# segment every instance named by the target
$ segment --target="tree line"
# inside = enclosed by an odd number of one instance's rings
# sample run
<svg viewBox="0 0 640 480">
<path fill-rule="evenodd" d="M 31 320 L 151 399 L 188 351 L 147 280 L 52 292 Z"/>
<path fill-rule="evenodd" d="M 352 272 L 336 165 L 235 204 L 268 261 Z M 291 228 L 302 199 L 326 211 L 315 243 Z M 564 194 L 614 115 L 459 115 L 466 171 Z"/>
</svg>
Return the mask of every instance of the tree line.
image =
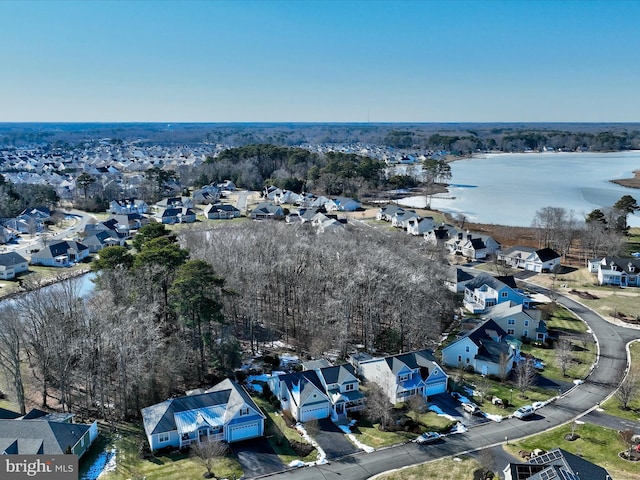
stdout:
<svg viewBox="0 0 640 480">
<path fill-rule="evenodd" d="M 39 405 L 109 418 L 137 417 L 140 408 L 201 385 L 209 385 L 239 367 L 244 351 L 265 350 L 275 339 L 286 342 L 302 353 L 313 355 L 335 349 L 345 356 L 351 345 L 360 344 L 369 351 L 399 352 L 432 345 L 451 320 L 455 302 L 443 285 L 445 267 L 436 253 L 429 257 L 378 232 L 371 231 L 319 236 L 308 230 L 277 223 L 245 223 L 218 228 L 192 228 L 177 237 L 160 224 L 149 224 L 134 238 L 132 251 L 122 247 L 106 247 L 94 263 L 96 291 L 82 299 L 78 280 L 69 280 L 44 288 L 25 279 L 30 292 L 4 304 L 0 310 L 0 361 L 22 412 L 37 391 Z"/>
</svg>

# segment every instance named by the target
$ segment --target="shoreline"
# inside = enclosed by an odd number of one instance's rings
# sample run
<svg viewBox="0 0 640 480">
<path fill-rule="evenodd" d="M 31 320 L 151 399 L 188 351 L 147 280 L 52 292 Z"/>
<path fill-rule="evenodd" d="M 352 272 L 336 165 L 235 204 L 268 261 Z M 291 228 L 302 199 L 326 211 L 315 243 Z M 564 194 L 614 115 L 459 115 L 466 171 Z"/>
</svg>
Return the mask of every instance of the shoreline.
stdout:
<svg viewBox="0 0 640 480">
<path fill-rule="evenodd" d="M 632 171 L 634 175 L 632 178 L 618 179 L 608 180 L 611 182 L 627 188 L 640 189 L 640 169 Z"/>
</svg>

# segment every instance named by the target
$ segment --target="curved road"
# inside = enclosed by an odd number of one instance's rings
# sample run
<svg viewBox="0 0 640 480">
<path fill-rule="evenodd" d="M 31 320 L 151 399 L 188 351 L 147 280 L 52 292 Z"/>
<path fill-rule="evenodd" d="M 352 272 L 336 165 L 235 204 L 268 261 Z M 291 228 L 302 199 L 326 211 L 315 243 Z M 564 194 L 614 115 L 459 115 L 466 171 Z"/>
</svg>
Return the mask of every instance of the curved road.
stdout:
<svg viewBox="0 0 640 480">
<path fill-rule="evenodd" d="M 554 401 L 537 411 L 533 418 L 526 421 L 515 419 L 506 419 L 499 423 L 492 422 L 470 429 L 467 433 L 450 435 L 442 443 L 422 446 L 412 443 L 375 451 L 369 454 L 361 453 L 335 460 L 331 464 L 286 471 L 272 476 L 283 479 L 334 480 L 365 480 L 376 474 L 400 467 L 416 464 L 450 455 L 456 455 L 538 433 L 570 421 L 592 410 L 616 389 L 623 377 L 627 366 L 626 344 L 638 337 L 638 331 L 611 324 L 583 305 L 565 296 L 559 296 L 557 302 L 571 310 L 587 323 L 596 337 L 599 347 L 599 357 L 591 373 L 583 383 L 573 388 Z M 529 289 L 545 294 L 549 293 L 546 289 L 533 285 L 528 285 Z"/>
</svg>

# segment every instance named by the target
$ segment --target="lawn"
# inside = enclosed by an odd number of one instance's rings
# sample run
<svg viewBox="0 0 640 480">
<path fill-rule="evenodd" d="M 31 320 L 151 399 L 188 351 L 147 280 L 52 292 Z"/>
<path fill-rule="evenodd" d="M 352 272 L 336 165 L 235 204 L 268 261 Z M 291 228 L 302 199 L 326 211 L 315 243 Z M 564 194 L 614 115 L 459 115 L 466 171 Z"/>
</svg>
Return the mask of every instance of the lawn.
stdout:
<svg viewBox="0 0 640 480">
<path fill-rule="evenodd" d="M 640 228 L 631 228 L 627 237 L 626 247 L 629 255 L 635 252 L 640 252 Z"/>
<path fill-rule="evenodd" d="M 571 312 L 565 308 L 555 305 L 545 305 L 540 308 L 547 311 L 548 316 L 545 320 L 548 329 L 558 330 L 559 331 L 571 335 L 578 335 L 588 333 L 588 326 Z"/>
<path fill-rule="evenodd" d="M 409 467 L 401 470 L 376 477 L 376 479 L 385 480 L 474 480 L 474 471 L 481 469 L 481 465 L 472 457 L 462 456 L 463 457 L 450 458 L 439 460 L 416 466 Z"/>
<path fill-rule="evenodd" d="M 628 404 L 629 410 L 622 410 L 620 402 L 614 395 L 602 404 L 601 406 L 605 411 L 605 413 L 630 420 L 637 422 L 640 422 L 640 395 L 636 394 L 634 399 Z M 640 342 L 634 342 L 629 347 L 631 354 L 631 372 L 636 375 L 636 378 L 640 378 L 640 365 L 638 365 L 638 360 L 640 357 Z"/>
<path fill-rule="evenodd" d="M 140 459 L 139 454 L 140 445 L 147 440 L 140 425 L 122 423 L 117 425 L 115 432 L 108 428 L 101 428 L 101 434 L 87 455 L 81 462 L 81 475 L 86 473 L 88 468 L 98 456 L 103 455 L 105 451 L 116 450 L 116 467 L 114 471 L 104 473 L 100 478 L 104 480 L 144 479 L 149 480 L 180 480 L 186 478 L 200 478 L 207 470 L 200 465 L 185 453 L 175 453 L 164 455 L 159 455 L 150 459 Z M 213 471 L 219 478 L 239 478 L 242 474 L 242 468 L 232 455 L 216 461 Z"/>
<path fill-rule="evenodd" d="M 380 431 L 378 423 L 374 424 L 364 418 L 363 420 L 359 421 L 356 427 L 352 427 L 352 432 L 358 441 L 375 449 L 405 443 L 414 439 L 419 435 L 415 433 L 400 431 L 393 432 L 389 431 Z"/>
<path fill-rule="evenodd" d="M 597 352 L 595 343 L 591 342 L 585 343 L 572 341 L 571 361 L 566 371 L 567 377 L 563 376 L 562 372 L 557 362 L 557 354 L 555 349 L 536 347 L 531 344 L 527 345 L 523 345 L 521 351 L 532 355 L 537 358 L 541 359 L 544 363 L 545 367 L 541 374 L 548 379 L 566 382 L 570 382 L 574 379 L 584 379 L 588 374 L 592 366 L 595 361 Z"/>
<path fill-rule="evenodd" d="M 411 411 L 406 414 L 414 420 L 425 425 L 424 431 L 434 431 L 442 433 L 449 431 L 456 422 L 454 422 L 441 415 L 439 415 L 434 412 L 429 411 L 422 413 Z"/>
<path fill-rule="evenodd" d="M 254 396 L 253 399 L 262 410 L 267 417 L 265 424 L 266 435 L 269 443 L 284 464 L 288 465 L 291 461 L 300 459 L 305 462 L 313 462 L 317 460 L 317 451 L 313 450 L 310 454 L 305 457 L 301 458 L 297 455 L 291 446 L 289 441 L 295 441 L 305 443 L 305 441 L 296 430 L 287 426 L 282 416 L 271 404 L 261 397 Z"/>
<path fill-rule="evenodd" d="M 620 459 L 617 454 L 627 448 L 617 431 L 586 423 L 577 426 L 576 433 L 581 437 L 573 441 L 564 440 L 565 435 L 570 434 L 572 429 L 571 425 L 565 425 L 544 433 L 511 443 L 504 448 L 517 457 L 520 450 L 530 451 L 536 448 L 547 449 L 558 447 L 572 453 L 583 457 L 589 461 L 607 469 L 612 476 L 612 480 L 640 480 L 640 475 L 637 464 Z"/>
</svg>

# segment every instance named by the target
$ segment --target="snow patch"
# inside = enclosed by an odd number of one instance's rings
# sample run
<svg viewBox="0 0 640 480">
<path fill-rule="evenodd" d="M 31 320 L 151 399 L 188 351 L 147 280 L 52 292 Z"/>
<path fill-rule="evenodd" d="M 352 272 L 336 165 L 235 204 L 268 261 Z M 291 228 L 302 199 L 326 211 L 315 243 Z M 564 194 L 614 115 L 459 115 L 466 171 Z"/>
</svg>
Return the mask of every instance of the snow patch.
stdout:
<svg viewBox="0 0 640 480">
<path fill-rule="evenodd" d="M 572 382 L 576 385 L 579 385 L 583 383 L 583 380 L 577 379 Z"/>
<path fill-rule="evenodd" d="M 452 434 L 460 433 L 464 433 L 468 431 L 468 429 L 465 425 L 460 422 L 458 422 L 451 430 L 449 433 Z"/>
<path fill-rule="evenodd" d="M 311 438 L 304 427 L 301 423 L 296 423 L 295 428 L 306 441 L 316 448 L 317 452 L 317 460 L 314 462 L 309 462 L 305 464 L 310 466 L 327 464 L 326 455 L 325 451 L 323 450 L 315 440 Z"/>
<path fill-rule="evenodd" d="M 348 425 L 338 425 L 339 429 L 343 431 L 349 440 L 353 443 L 359 448 L 367 453 L 371 453 L 376 450 L 372 447 L 371 447 L 360 442 L 352 433 Z M 351 421 L 349 425 L 352 426 L 355 424 L 355 421 Z"/>
<path fill-rule="evenodd" d="M 440 416 L 443 416 L 448 419 L 452 421 L 456 421 L 456 418 L 450 415 L 444 413 L 438 406 L 434 405 L 429 405 L 428 409 L 433 412 Z"/>
<path fill-rule="evenodd" d="M 304 467 L 305 465 L 305 463 L 303 461 L 299 460 L 294 460 L 290 462 L 289 461 L 288 467 Z"/>
<path fill-rule="evenodd" d="M 95 480 L 101 477 L 105 473 L 114 471 L 116 468 L 116 456 L 117 450 L 113 447 L 112 449 L 100 453 L 93 463 L 88 469 L 86 473 L 81 478 L 81 480 Z"/>
<path fill-rule="evenodd" d="M 482 415 L 491 420 L 498 423 L 502 421 L 503 420 L 503 416 L 493 414 L 485 413 L 487 412 L 482 412 Z"/>
</svg>

